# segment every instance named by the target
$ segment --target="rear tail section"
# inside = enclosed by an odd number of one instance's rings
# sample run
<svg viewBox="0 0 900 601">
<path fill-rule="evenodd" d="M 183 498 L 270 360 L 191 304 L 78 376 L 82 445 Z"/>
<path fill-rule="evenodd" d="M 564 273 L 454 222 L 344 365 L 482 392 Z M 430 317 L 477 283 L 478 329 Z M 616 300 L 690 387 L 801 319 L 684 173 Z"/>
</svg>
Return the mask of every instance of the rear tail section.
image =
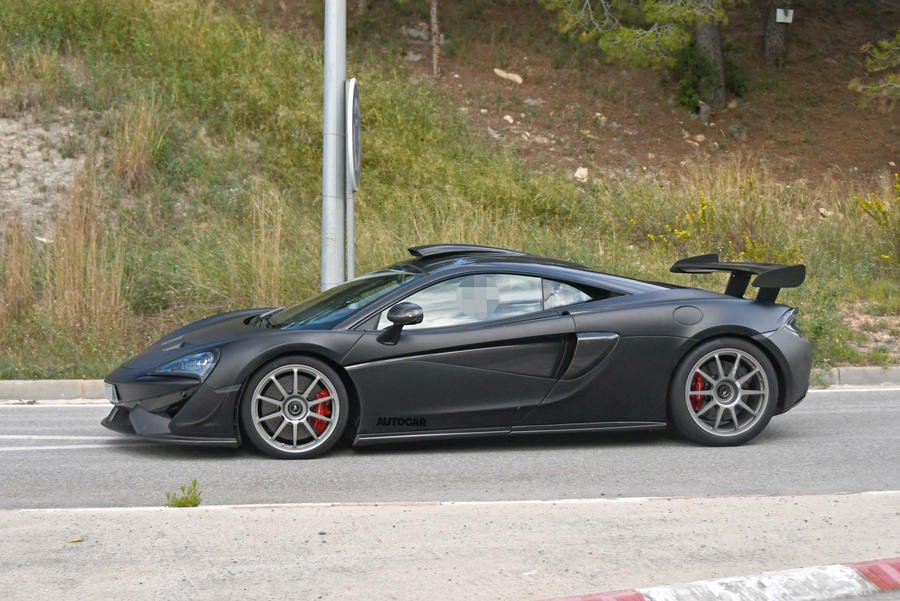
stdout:
<svg viewBox="0 0 900 601">
<path fill-rule="evenodd" d="M 698 273 L 731 272 L 726 288 L 725 294 L 742 299 L 753 275 L 757 276 L 752 282 L 753 286 L 759 289 L 756 298 L 757 303 L 774 303 L 781 289 L 800 286 L 805 279 L 806 271 L 805 265 L 786 265 L 771 263 L 731 262 L 720 262 L 718 254 L 713 253 L 682 259 L 673 264 L 669 271 L 676 273 Z"/>
</svg>

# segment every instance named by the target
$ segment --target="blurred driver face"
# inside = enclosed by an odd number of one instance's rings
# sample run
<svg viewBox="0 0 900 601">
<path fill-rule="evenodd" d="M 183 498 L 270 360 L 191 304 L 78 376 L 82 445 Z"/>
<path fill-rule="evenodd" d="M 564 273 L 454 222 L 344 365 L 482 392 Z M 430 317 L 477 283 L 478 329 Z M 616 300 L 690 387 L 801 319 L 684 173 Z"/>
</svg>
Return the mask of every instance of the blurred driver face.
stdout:
<svg viewBox="0 0 900 601">
<path fill-rule="evenodd" d="M 464 280 L 457 290 L 460 310 L 466 315 L 478 320 L 482 320 L 495 311 L 499 301 L 499 288 L 496 284 L 496 279 L 487 275 L 476 275 Z"/>
</svg>

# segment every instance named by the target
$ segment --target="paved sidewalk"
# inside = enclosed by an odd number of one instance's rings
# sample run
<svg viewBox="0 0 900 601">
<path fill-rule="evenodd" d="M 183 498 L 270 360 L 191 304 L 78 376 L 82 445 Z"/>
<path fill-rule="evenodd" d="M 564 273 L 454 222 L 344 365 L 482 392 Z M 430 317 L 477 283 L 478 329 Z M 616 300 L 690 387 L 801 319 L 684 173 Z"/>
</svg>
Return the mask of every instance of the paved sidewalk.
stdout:
<svg viewBox="0 0 900 601">
<path fill-rule="evenodd" d="M 7 601 L 125 598 L 137 601 L 167 598 L 214 599 L 277 598 L 381 601 L 411 599 L 434 600 L 540 600 L 607 590 L 634 589 L 793 568 L 900 557 L 900 493 L 860 493 L 843 495 L 595 500 L 552 502 L 508 502 L 243 506 L 184 509 L 142 508 L 53 510 L 10 510 L 0 512 L 0 587 Z M 717 601 L 739 599 L 719 596 Z"/>
<path fill-rule="evenodd" d="M 88 402 L 105 402 L 105 393 L 103 380 L 96 380 L 62 379 L 58 380 L 0 380 L 0 403 L 49 401 L 65 403 Z M 813 382 L 826 386 L 835 386 L 860 387 L 900 385 L 900 366 L 886 367 L 864 367 L 848 366 L 813 372 Z"/>
</svg>

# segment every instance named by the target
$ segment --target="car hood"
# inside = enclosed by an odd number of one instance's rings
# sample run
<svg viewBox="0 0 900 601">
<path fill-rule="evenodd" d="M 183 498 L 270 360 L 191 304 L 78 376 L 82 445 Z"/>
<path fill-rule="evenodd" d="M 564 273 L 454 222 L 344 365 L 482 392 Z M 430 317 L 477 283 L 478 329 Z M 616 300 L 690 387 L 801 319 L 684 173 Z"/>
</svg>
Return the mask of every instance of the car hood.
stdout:
<svg viewBox="0 0 900 601">
<path fill-rule="evenodd" d="M 127 369 L 150 370 L 163 363 L 182 356 L 224 344 L 237 338 L 262 334 L 265 330 L 245 323 L 248 317 L 262 313 L 267 309 L 256 308 L 219 314 L 190 323 L 164 336 L 136 356 L 123 363 L 121 367 Z"/>
</svg>

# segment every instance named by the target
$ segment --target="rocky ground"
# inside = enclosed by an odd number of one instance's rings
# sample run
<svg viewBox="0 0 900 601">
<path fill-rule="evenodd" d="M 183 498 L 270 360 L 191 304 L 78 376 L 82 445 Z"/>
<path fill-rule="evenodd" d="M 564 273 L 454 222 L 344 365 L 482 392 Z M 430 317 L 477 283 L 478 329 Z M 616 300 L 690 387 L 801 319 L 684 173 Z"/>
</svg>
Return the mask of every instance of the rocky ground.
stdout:
<svg viewBox="0 0 900 601">
<path fill-rule="evenodd" d="M 71 115 L 61 109 L 56 115 L 38 122 L 28 113 L 12 118 L 0 118 L 0 233 L 15 219 L 19 219 L 40 239 L 48 239 L 52 236 L 51 221 L 54 207 L 66 193 L 75 173 L 84 160 L 78 145 L 79 134 Z"/>
</svg>

